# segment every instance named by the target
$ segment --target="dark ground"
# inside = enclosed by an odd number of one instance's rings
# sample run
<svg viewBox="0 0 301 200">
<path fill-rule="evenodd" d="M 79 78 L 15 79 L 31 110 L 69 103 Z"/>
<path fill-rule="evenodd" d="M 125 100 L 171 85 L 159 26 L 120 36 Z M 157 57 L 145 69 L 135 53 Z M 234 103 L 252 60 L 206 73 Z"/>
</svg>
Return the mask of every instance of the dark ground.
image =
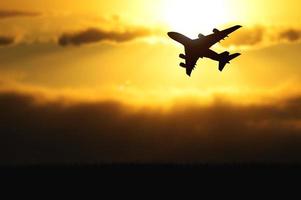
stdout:
<svg viewBox="0 0 301 200">
<path fill-rule="evenodd" d="M 0 177 L 43 177 L 47 178 L 56 177 L 76 177 L 97 178 L 132 177 L 176 177 L 174 176 L 183 177 L 191 177 L 214 178 L 222 177 L 243 178 L 241 177 L 250 178 L 254 178 L 257 176 L 264 178 L 271 178 L 276 175 L 278 178 L 282 177 L 290 177 L 301 178 L 301 164 L 235 164 L 213 165 L 206 164 L 192 165 L 180 165 L 166 164 L 162 165 L 150 164 L 115 164 L 93 165 L 74 165 L 43 165 L 21 166 L 6 166 L 0 167 Z"/>
</svg>

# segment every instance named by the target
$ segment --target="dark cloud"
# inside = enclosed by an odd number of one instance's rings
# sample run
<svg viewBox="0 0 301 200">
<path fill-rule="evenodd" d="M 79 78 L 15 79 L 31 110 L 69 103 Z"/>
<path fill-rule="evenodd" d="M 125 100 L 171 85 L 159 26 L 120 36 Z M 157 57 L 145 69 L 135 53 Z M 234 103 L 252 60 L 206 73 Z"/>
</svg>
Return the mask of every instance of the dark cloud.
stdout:
<svg viewBox="0 0 301 200">
<path fill-rule="evenodd" d="M 280 33 L 280 34 L 279 38 L 281 39 L 285 39 L 292 42 L 299 41 L 301 38 L 301 30 L 293 29 L 290 29 L 286 30 Z"/>
<path fill-rule="evenodd" d="M 136 38 L 148 36 L 152 34 L 150 30 L 142 28 L 138 28 L 133 30 L 128 30 L 123 32 L 115 31 L 107 31 L 99 29 L 91 28 L 89 28 L 89 29 L 75 33 L 67 33 L 63 34 L 59 37 L 58 42 L 61 46 L 74 45 L 79 45 L 98 42 L 104 41 L 123 42 L 129 41 L 134 39 Z"/>
<path fill-rule="evenodd" d="M 41 15 L 40 13 L 36 12 L 25 11 L 9 10 L 0 10 L 0 19 L 15 17 L 35 17 Z"/>
<path fill-rule="evenodd" d="M 128 107 L 116 102 L 82 103 L 63 105 L 59 101 L 47 103 L 37 103 L 35 95 L 26 95 L 13 92 L 2 92 L 0 96 L 0 160 L 0 164 L 65 163 L 133 162 L 174 162 L 178 163 L 195 162 L 250 162 L 254 161 L 263 162 L 301 162 L 301 97 L 263 105 L 241 106 L 224 103 L 207 106 L 199 106 L 189 105 L 176 107 L 167 112 L 146 108 L 134 112 Z"/>
<path fill-rule="evenodd" d="M 15 42 L 15 38 L 14 37 L 0 36 L 0 47 L 3 46 L 5 46 L 13 44 Z"/>
</svg>

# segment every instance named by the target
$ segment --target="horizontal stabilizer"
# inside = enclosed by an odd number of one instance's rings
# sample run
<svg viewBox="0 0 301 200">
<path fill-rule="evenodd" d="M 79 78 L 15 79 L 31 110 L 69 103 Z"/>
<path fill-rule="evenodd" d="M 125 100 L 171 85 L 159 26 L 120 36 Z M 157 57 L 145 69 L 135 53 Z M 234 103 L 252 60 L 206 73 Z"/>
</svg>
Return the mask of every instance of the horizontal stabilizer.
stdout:
<svg viewBox="0 0 301 200">
<path fill-rule="evenodd" d="M 224 68 L 227 63 L 229 64 L 231 60 L 232 60 L 237 57 L 241 55 L 240 53 L 236 53 L 231 55 L 226 56 L 225 57 L 226 53 L 228 54 L 228 52 L 226 52 L 222 54 L 221 53 L 221 57 L 222 57 L 219 63 L 219 70 L 222 71 L 223 71 Z"/>
<path fill-rule="evenodd" d="M 232 60 L 241 55 L 240 53 L 236 53 L 231 55 L 228 57 L 228 62 Z"/>
</svg>

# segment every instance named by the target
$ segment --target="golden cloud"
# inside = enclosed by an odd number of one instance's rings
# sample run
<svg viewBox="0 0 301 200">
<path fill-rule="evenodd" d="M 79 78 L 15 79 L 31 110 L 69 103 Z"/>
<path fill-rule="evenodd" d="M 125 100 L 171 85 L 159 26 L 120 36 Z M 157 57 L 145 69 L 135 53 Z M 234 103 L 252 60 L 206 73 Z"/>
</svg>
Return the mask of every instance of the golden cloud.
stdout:
<svg viewBox="0 0 301 200">
<path fill-rule="evenodd" d="M 28 11 L 11 10 L 0 10 L 0 19 L 10 18 L 17 17 L 36 17 L 41 15 L 42 14 L 38 12 Z"/>
<path fill-rule="evenodd" d="M 15 42 L 15 38 L 14 37 L 4 36 L 0 36 L 0 46 L 7 46 L 13 44 Z"/>
<path fill-rule="evenodd" d="M 137 38 L 144 37 L 152 35 L 152 31 L 145 28 L 138 28 L 133 30 L 119 31 L 108 31 L 100 29 L 92 28 L 88 28 L 87 30 L 76 32 L 78 33 L 66 33 L 61 35 L 58 40 L 59 45 L 63 46 L 72 45 L 80 45 L 104 41 L 123 42 L 130 41 Z"/>
</svg>

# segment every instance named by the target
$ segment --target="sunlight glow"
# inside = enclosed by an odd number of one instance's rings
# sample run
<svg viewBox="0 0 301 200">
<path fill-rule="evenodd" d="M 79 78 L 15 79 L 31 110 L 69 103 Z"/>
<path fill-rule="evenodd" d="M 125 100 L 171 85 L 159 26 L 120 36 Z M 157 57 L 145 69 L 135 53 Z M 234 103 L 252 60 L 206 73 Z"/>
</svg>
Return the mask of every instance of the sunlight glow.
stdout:
<svg viewBox="0 0 301 200">
<path fill-rule="evenodd" d="M 226 2 L 226 0 L 188 0 L 184 1 L 178 0 L 166 0 L 164 8 L 164 17 L 167 23 L 173 31 L 178 31 L 186 34 L 192 37 L 192 36 L 196 37 L 200 32 L 207 33 L 217 27 L 227 23 L 231 20 L 231 16 L 229 6 Z"/>
</svg>

